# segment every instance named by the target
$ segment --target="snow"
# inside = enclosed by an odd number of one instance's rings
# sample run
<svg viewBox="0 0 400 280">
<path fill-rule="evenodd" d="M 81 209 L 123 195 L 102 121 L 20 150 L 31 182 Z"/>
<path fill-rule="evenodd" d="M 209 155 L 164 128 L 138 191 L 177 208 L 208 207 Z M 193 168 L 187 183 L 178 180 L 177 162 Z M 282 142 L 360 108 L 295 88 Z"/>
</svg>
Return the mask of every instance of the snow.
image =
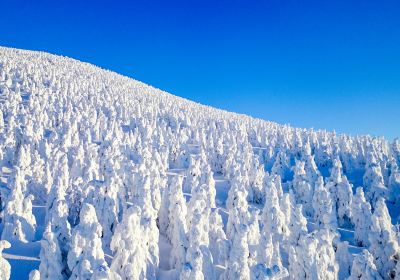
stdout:
<svg viewBox="0 0 400 280">
<path fill-rule="evenodd" d="M 11 267 L 10 279 L 208 279 L 353 279 L 375 279 L 400 278 L 399 220 L 400 206 L 400 141 L 390 143 L 383 138 L 364 136 L 352 137 L 331 132 L 301 129 L 265 121 L 204 106 L 172 95 L 139 82 L 79 61 L 44 53 L 0 48 L 0 233 L 4 250 L 0 254 L 0 279 L 8 279 L 7 270 Z"/>
</svg>

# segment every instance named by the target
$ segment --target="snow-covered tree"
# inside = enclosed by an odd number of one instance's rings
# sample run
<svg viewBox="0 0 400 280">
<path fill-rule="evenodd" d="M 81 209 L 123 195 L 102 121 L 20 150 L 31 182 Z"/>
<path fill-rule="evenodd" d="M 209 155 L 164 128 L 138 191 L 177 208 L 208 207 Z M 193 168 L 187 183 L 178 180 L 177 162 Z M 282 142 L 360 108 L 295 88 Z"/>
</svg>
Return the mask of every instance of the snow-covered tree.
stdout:
<svg viewBox="0 0 400 280">
<path fill-rule="evenodd" d="M 285 223 L 286 219 L 284 213 L 280 208 L 278 193 L 274 179 L 275 178 L 267 178 L 266 176 L 264 189 L 265 191 L 265 204 L 262 213 L 263 231 L 262 229 L 263 235 L 271 234 L 274 242 L 280 242 L 287 237 L 288 233 L 289 234 L 287 226 Z M 277 177 L 279 179 L 281 178 Z"/>
<path fill-rule="evenodd" d="M 312 151 L 309 139 L 307 139 L 307 141 L 302 148 L 302 155 L 301 160 L 304 162 L 304 166 L 305 170 L 309 183 L 313 186 L 317 180 L 320 175 L 321 175 L 318 169 L 314 159 L 314 155 L 312 155 Z"/>
<path fill-rule="evenodd" d="M 226 235 L 224 231 L 223 226 L 222 218 L 217 209 L 215 209 L 211 212 L 210 217 L 209 242 L 209 247 L 213 257 L 213 263 L 225 266 L 228 257 L 229 249 L 229 242 L 226 238 Z"/>
<path fill-rule="evenodd" d="M 305 217 L 303 216 L 302 211 L 302 207 L 301 205 L 297 205 L 292 209 L 291 213 L 289 225 L 289 230 L 290 234 L 288 238 L 288 243 L 292 245 L 292 246 L 296 246 L 298 243 L 301 237 L 307 233 L 307 221 Z"/>
<path fill-rule="evenodd" d="M 368 246 L 369 243 L 368 238 L 368 233 L 370 229 L 371 223 L 371 208 L 370 204 L 366 201 L 363 190 L 360 186 L 356 191 L 356 193 L 353 197 L 351 206 L 352 218 L 352 222 L 354 225 L 354 238 L 356 243 L 361 246 Z"/>
<path fill-rule="evenodd" d="M 118 193 L 121 189 L 115 173 L 111 173 L 113 174 L 108 174 L 103 184 L 95 184 L 89 193 L 87 201 L 89 201 L 95 207 L 99 222 L 102 228 L 102 238 L 104 247 L 109 247 L 110 242 L 116 226 L 118 221 L 118 215 L 120 211 L 120 205 L 118 197 Z"/>
<path fill-rule="evenodd" d="M 389 192 L 385 184 L 381 166 L 377 162 L 376 158 L 372 155 L 367 165 L 365 173 L 363 178 L 363 182 L 365 189 L 366 197 L 371 204 L 374 209 L 375 203 L 382 197 L 387 198 Z"/>
<path fill-rule="evenodd" d="M 35 217 L 32 213 L 32 207 L 33 195 L 26 195 L 26 189 L 24 181 L 24 173 L 17 167 L 14 172 L 12 177 L 9 180 L 9 188 L 11 189 L 11 193 L 7 200 L 3 213 L 4 220 L 3 221 L 4 226 L 2 234 L 2 239 L 7 240 L 18 240 L 24 242 L 29 242 L 33 240 L 35 236 L 36 226 L 36 221 Z"/>
<path fill-rule="evenodd" d="M 173 268 L 180 270 L 185 263 L 186 255 L 186 251 L 188 247 L 188 242 L 186 234 L 187 233 L 186 218 L 187 209 L 186 204 L 185 198 L 183 197 L 182 186 L 183 178 L 180 176 L 174 176 L 171 181 L 169 195 L 169 206 L 170 204 L 169 213 L 169 219 L 168 236 L 170 240 L 172 245 L 172 249 L 170 263 Z"/>
<path fill-rule="evenodd" d="M 319 228 L 328 228 L 335 229 L 337 226 L 336 213 L 335 215 L 334 208 L 335 210 L 330 194 L 326 188 L 322 177 L 319 177 L 316 183 L 315 190 L 312 203 L 313 205 L 315 222 Z"/>
<path fill-rule="evenodd" d="M 259 248 L 260 238 L 261 237 L 260 230 L 260 225 L 259 220 L 260 216 L 259 212 L 261 212 L 257 209 L 254 210 L 249 213 L 249 220 L 248 227 L 249 225 L 248 242 L 250 255 L 249 258 L 249 266 L 251 267 L 257 264 L 258 246 Z"/>
<path fill-rule="evenodd" d="M 142 212 L 140 208 L 136 206 L 134 206 L 127 209 L 124 214 L 122 222 L 117 227 L 111 242 L 111 250 L 115 251 L 115 255 L 111 265 L 111 271 L 119 275 L 123 279 L 156 279 L 155 271 L 158 264 L 152 260 L 149 239 L 151 232 L 148 230 L 152 228 L 146 222 L 146 217 L 142 217 Z"/>
<path fill-rule="evenodd" d="M 206 161 L 205 156 L 204 154 L 202 159 L 201 157 L 201 165 L 202 173 L 200 176 L 199 183 L 200 187 L 204 189 L 206 192 L 206 202 L 209 208 L 215 208 L 216 206 L 216 194 L 215 181 L 213 177 L 213 173 L 209 164 Z"/>
<path fill-rule="evenodd" d="M 341 190 L 342 188 L 343 176 L 343 168 L 341 160 L 337 157 L 333 160 L 329 176 L 326 180 L 326 188 L 327 190 L 330 194 L 333 204 L 331 205 L 333 206 L 332 210 L 336 217 L 337 216 L 338 208 L 340 203 L 338 195 L 339 193 L 339 189 L 342 193 L 346 190 Z M 338 216 L 339 223 L 341 221 Z M 348 201 L 344 201 L 345 204 Z"/>
<path fill-rule="evenodd" d="M 68 205 L 65 199 L 63 198 L 64 194 L 58 193 L 57 197 L 53 201 L 53 203 L 49 204 L 46 215 L 46 221 L 50 227 L 49 231 L 53 234 L 57 241 L 57 245 L 61 253 L 61 259 L 63 270 L 63 274 L 69 275 L 68 268 L 67 261 L 68 251 L 70 250 L 71 232 L 71 228 L 70 224 L 68 220 L 68 211 L 69 213 Z M 54 191 L 54 187 L 52 190 Z"/>
<path fill-rule="evenodd" d="M 189 202 L 188 208 L 189 210 L 187 214 L 187 228 L 189 229 L 188 236 L 188 247 L 186 257 L 186 263 L 181 274 L 181 278 L 193 279 L 202 278 L 210 279 L 214 278 L 214 269 L 212 263 L 212 254 L 209 248 L 209 223 L 211 210 L 209 200 L 211 199 L 209 190 L 206 183 L 200 186 L 192 187 L 191 192 L 192 195 Z M 215 192 L 211 196 L 215 201 Z M 200 260 L 199 256 L 202 256 Z"/>
<path fill-rule="evenodd" d="M 231 240 L 235 231 L 235 225 L 243 224 L 247 226 L 249 218 L 247 196 L 247 192 L 245 188 L 238 182 L 233 183 L 229 191 L 227 201 L 227 208 L 229 212 L 228 220 L 226 227 L 226 235 L 229 240 Z"/>
<path fill-rule="evenodd" d="M 303 211 L 306 216 L 312 217 L 313 213 L 312 203 L 313 189 L 313 182 L 310 181 L 308 176 L 305 170 L 305 162 L 298 160 L 296 160 L 296 164 L 293 169 L 294 173 L 294 177 L 292 183 L 292 185 L 297 204 L 303 204 Z"/>
<path fill-rule="evenodd" d="M 11 247 L 11 245 L 8 241 L 4 240 L 0 240 L 0 279 L 3 280 L 8 280 L 10 279 L 11 271 L 11 266 L 8 261 L 4 258 L 3 259 L 2 253 L 3 249 L 6 249 Z"/>
<path fill-rule="evenodd" d="M 282 178 L 283 181 L 287 180 L 289 178 L 290 170 L 290 166 L 289 161 L 287 157 L 287 151 L 281 150 L 277 153 L 271 172 L 271 174 L 278 175 Z"/>
<path fill-rule="evenodd" d="M 329 186 L 329 190 L 332 192 L 336 192 L 338 187 L 337 185 L 340 183 L 341 183 L 343 175 L 343 166 L 341 161 L 340 158 L 337 157 L 333 159 L 332 165 L 329 176 L 326 181 L 327 181 L 327 185 Z"/>
<path fill-rule="evenodd" d="M 381 280 L 382 278 L 378 272 L 376 267 L 374 263 L 374 257 L 370 254 L 368 250 L 364 249 L 361 254 L 359 254 L 355 256 L 353 261 L 351 270 L 351 274 L 348 280 L 371 280 L 369 279 Z"/>
<path fill-rule="evenodd" d="M 222 277 L 222 278 L 227 280 L 232 279 L 239 279 L 250 280 L 250 270 L 248 265 L 248 261 L 249 251 L 247 239 L 248 231 L 248 226 L 245 224 L 236 224 L 235 227 L 234 232 L 232 235 L 232 241 L 231 248 L 229 253 L 229 257 L 226 270 Z"/>
<path fill-rule="evenodd" d="M 16 162 L 16 166 L 18 166 L 25 174 L 29 174 L 30 172 L 29 167 L 31 164 L 31 151 L 30 146 L 26 144 L 22 144 L 20 147 L 19 152 L 17 155 Z"/>
<path fill-rule="evenodd" d="M 205 216 L 204 218 L 208 220 L 210 213 L 211 208 L 208 206 L 207 187 L 204 185 L 193 188 L 192 189 L 191 193 L 191 197 L 189 201 L 187 209 L 188 209 L 187 214 L 186 220 L 187 222 L 187 228 L 189 229 L 194 225 L 194 221 L 193 219 L 194 213 L 196 210 L 200 210 L 201 212 L 200 214 Z M 204 230 L 199 234 L 208 235 L 208 223 L 204 225 Z M 208 239 L 208 237 L 204 236 L 203 239 Z"/>
<path fill-rule="evenodd" d="M 78 147 L 74 148 L 73 153 L 73 159 L 70 171 L 70 176 L 72 181 L 75 182 L 79 181 L 83 176 L 84 167 L 85 163 L 85 152 L 83 143 L 79 143 Z"/>
<path fill-rule="evenodd" d="M 248 192 L 246 182 L 247 184 L 246 178 L 245 178 L 241 175 L 240 171 L 236 170 L 235 175 L 230 181 L 231 186 L 228 192 L 228 196 L 226 202 L 226 207 L 228 211 L 236 207 L 241 204 L 246 205 L 245 208 L 248 205 L 247 200 Z M 245 201 L 242 200 L 244 199 Z"/>
<path fill-rule="evenodd" d="M 40 258 L 41 262 L 39 268 L 40 274 L 40 278 L 46 280 L 62 280 L 67 277 L 66 272 L 66 268 L 63 263 L 61 250 L 56 236 L 52 231 L 52 227 L 49 223 L 44 233 L 41 241 L 41 245 Z"/>
<path fill-rule="evenodd" d="M 336 236 L 330 229 L 322 229 L 301 237 L 297 246 L 289 248 L 289 270 L 291 279 L 337 279 L 339 269 L 335 259 L 335 253 L 332 244 L 333 240 Z"/>
<path fill-rule="evenodd" d="M 339 271 L 338 275 L 339 279 L 346 279 L 350 276 L 352 263 L 352 258 L 348 248 L 349 244 L 347 241 L 341 242 L 340 240 L 336 245 L 336 262 L 338 263 L 339 267 Z"/>
<path fill-rule="evenodd" d="M 262 203 L 264 199 L 264 181 L 265 173 L 264 166 L 260 164 L 259 163 L 258 159 L 254 158 L 252 162 L 253 164 L 252 168 L 250 170 L 250 179 L 249 177 L 250 189 L 248 199 L 251 202 L 258 204 L 262 204 Z"/>
<path fill-rule="evenodd" d="M 353 193 L 352 190 L 352 184 L 350 184 L 346 176 L 344 176 L 343 175 L 341 185 L 340 183 L 337 190 L 336 199 L 336 205 L 338 221 L 339 225 L 349 227 L 351 223 L 351 218 L 352 214 L 351 209 Z"/>
<path fill-rule="evenodd" d="M 200 183 L 201 170 L 200 161 L 194 157 L 191 157 L 189 163 L 189 167 L 187 170 L 186 174 L 186 178 L 184 182 L 183 189 L 186 192 L 190 193 L 192 189 L 193 188 L 197 188 Z"/>
<path fill-rule="evenodd" d="M 90 279 L 95 272 L 99 270 L 104 270 L 104 267 L 108 267 L 104 259 L 104 253 L 102 249 L 101 234 L 102 230 L 100 225 L 98 222 L 95 210 L 92 205 L 85 203 L 82 207 L 80 214 L 80 223 L 72 230 L 71 248 L 68 254 L 68 266 L 71 272 L 71 275 L 69 279 Z"/>
<path fill-rule="evenodd" d="M 391 218 L 383 198 L 380 198 L 377 202 L 374 212 L 371 219 L 371 224 L 369 234 L 369 240 L 370 244 L 369 249 L 370 253 L 374 256 L 376 266 L 380 274 L 384 279 L 394 274 L 395 265 L 400 256 L 400 252 L 396 234 L 391 223 Z"/>
<path fill-rule="evenodd" d="M 187 251 L 186 258 L 186 262 L 182 269 L 180 279 L 214 279 L 214 269 L 212 265 L 212 256 L 210 251 L 208 248 L 208 235 L 206 222 L 208 222 L 207 214 L 204 214 L 205 209 L 205 201 L 198 201 L 198 204 L 203 202 L 203 207 L 200 205 L 194 205 L 195 209 L 193 213 L 191 218 L 193 222 L 190 228 L 188 241 L 189 245 Z"/>
</svg>

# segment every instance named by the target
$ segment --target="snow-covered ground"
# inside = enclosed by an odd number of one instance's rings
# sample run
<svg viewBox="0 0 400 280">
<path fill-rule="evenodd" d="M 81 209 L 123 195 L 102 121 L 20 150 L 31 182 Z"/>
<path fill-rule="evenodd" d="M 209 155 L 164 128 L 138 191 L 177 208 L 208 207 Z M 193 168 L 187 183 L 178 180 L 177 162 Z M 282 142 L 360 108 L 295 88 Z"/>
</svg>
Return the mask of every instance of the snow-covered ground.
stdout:
<svg viewBox="0 0 400 280">
<path fill-rule="evenodd" d="M 301 129 L 269 122 L 204 106 L 172 95 L 139 82 L 79 61 L 44 53 L 0 48 L 0 234 L 0 280 L 8 279 L 9 268 L 13 279 L 61 279 L 381 279 L 400 278 L 400 257 L 398 220 L 400 208 L 400 142 L 367 136 L 352 137 L 331 132 Z"/>
</svg>

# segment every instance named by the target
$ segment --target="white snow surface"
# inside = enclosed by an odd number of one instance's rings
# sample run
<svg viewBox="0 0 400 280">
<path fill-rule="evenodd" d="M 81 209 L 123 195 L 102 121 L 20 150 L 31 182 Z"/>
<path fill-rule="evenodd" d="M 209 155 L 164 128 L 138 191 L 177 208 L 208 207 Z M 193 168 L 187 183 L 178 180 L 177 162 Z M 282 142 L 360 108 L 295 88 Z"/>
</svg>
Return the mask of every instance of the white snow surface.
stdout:
<svg viewBox="0 0 400 280">
<path fill-rule="evenodd" d="M 400 204 L 400 140 L 389 142 L 382 137 L 362 136 L 353 137 L 320 130 L 295 128 L 220 110 L 183 99 L 137 81 L 77 60 L 44 53 L 0 47 L 0 280 L 21 279 L 227 279 L 400 279 L 400 237 L 398 223 Z"/>
</svg>

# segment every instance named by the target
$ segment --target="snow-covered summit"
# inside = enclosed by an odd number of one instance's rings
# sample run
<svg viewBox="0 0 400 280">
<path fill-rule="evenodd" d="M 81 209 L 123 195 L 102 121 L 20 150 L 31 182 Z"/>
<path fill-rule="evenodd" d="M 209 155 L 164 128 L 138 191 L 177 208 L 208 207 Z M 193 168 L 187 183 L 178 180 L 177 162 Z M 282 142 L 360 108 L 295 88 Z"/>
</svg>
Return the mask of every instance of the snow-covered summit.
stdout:
<svg viewBox="0 0 400 280">
<path fill-rule="evenodd" d="M 11 266 L 11 279 L 50 279 L 374 279 L 400 278 L 399 230 L 396 225 L 400 207 L 400 141 L 390 143 L 383 138 L 364 136 L 351 137 L 330 132 L 295 128 L 220 110 L 177 97 L 134 80 L 86 63 L 45 53 L 5 48 L 0 48 L 0 234 L 0 280 L 7 279 Z"/>
</svg>

